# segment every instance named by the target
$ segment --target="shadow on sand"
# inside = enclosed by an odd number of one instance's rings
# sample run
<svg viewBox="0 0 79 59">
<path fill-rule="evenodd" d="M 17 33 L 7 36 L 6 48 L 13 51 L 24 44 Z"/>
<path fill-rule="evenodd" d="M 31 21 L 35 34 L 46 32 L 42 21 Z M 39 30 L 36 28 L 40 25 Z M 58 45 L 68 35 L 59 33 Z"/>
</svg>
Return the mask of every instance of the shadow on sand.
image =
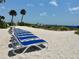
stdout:
<svg viewBox="0 0 79 59">
<path fill-rule="evenodd" d="M 14 54 L 13 51 L 14 50 L 10 50 L 8 53 L 9 58 L 10 57 L 17 56 L 15 55 L 20 54 L 27 48 L 25 46 L 24 48 L 15 50 L 15 51 L 17 54 Z M 37 51 L 41 50 L 41 49 L 35 46 L 32 46 L 28 48 L 25 52 L 26 53 Z M 45 46 L 41 44 L 40 46 L 39 44 L 40 47 L 45 48 Z M 11 49 L 11 46 L 10 47 Z"/>
</svg>

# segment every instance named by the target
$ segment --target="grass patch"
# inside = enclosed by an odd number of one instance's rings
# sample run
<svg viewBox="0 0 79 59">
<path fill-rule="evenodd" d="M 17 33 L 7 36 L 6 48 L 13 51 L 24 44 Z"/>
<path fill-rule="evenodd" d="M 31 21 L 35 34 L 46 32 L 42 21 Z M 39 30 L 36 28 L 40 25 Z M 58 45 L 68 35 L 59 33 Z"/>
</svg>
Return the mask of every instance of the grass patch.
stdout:
<svg viewBox="0 0 79 59">
<path fill-rule="evenodd" d="M 74 33 L 77 34 L 79 35 L 79 30 L 78 30 Z"/>
<path fill-rule="evenodd" d="M 3 22 L 0 22 L 0 28 L 5 29 L 9 27 L 9 25 L 5 22 L 1 21 Z"/>
</svg>

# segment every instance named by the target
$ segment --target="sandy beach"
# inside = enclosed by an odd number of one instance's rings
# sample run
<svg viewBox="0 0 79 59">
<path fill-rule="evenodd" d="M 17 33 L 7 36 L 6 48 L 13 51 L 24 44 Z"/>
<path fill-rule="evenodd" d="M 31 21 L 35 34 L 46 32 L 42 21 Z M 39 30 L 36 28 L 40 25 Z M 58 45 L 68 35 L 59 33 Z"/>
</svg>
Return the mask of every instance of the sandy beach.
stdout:
<svg viewBox="0 0 79 59">
<path fill-rule="evenodd" d="M 41 38 L 47 41 L 48 43 L 48 49 L 44 49 L 39 51 L 31 52 L 32 53 L 19 54 L 15 56 L 11 57 L 8 56 L 8 52 L 10 49 L 8 46 L 8 45 L 10 42 L 9 41 L 11 36 L 10 35 L 8 32 L 8 29 L 0 29 L 0 59 L 79 59 L 79 36 L 75 34 L 74 35 L 74 31 L 52 31 L 41 29 L 26 27 L 22 27 L 18 26 L 17 28 L 21 28 L 29 31 Z"/>
</svg>

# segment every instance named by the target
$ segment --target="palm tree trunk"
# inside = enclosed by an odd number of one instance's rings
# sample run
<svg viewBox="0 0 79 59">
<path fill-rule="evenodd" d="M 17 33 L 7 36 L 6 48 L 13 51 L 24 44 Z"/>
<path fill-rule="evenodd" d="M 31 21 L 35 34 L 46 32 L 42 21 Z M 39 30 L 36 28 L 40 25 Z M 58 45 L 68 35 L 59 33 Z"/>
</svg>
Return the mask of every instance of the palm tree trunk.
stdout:
<svg viewBox="0 0 79 59">
<path fill-rule="evenodd" d="M 1 23 L 1 18 L 0 21 Z"/>
<path fill-rule="evenodd" d="M 13 24 L 13 17 L 12 15 L 11 24 L 12 26 Z"/>
<path fill-rule="evenodd" d="M 21 22 L 22 24 L 23 20 L 23 16 L 25 15 L 22 15 Z"/>
</svg>

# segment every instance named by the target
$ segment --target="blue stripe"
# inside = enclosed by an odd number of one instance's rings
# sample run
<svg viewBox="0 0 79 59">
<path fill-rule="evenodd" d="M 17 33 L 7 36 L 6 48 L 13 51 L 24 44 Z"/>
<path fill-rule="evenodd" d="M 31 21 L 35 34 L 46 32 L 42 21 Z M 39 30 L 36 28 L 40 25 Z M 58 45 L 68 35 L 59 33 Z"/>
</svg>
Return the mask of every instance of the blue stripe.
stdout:
<svg viewBox="0 0 79 59">
<path fill-rule="evenodd" d="M 39 43 L 46 42 L 45 40 L 31 40 L 33 41 L 21 42 L 22 45 L 27 45 Z"/>
<path fill-rule="evenodd" d="M 36 36 L 32 34 L 26 35 L 25 34 L 19 35 L 15 33 L 14 35 L 18 38 L 25 38 L 32 37 L 36 37 Z"/>
<path fill-rule="evenodd" d="M 14 34 L 21 35 L 29 35 L 33 33 L 20 33 L 14 32 Z"/>
<path fill-rule="evenodd" d="M 36 36 L 29 36 L 27 37 L 19 37 L 21 38 L 18 37 L 19 40 L 22 40 L 32 38 L 39 38 Z"/>
<path fill-rule="evenodd" d="M 27 37 L 34 36 L 36 35 L 30 35 L 22 36 L 24 35 L 20 36 L 17 35 L 18 38 Z"/>
<path fill-rule="evenodd" d="M 17 34 L 28 33 L 32 33 L 30 32 L 18 32 L 16 31 Z"/>
<path fill-rule="evenodd" d="M 33 35 L 35 34 L 16 34 L 19 36 L 24 36 Z"/>
</svg>

